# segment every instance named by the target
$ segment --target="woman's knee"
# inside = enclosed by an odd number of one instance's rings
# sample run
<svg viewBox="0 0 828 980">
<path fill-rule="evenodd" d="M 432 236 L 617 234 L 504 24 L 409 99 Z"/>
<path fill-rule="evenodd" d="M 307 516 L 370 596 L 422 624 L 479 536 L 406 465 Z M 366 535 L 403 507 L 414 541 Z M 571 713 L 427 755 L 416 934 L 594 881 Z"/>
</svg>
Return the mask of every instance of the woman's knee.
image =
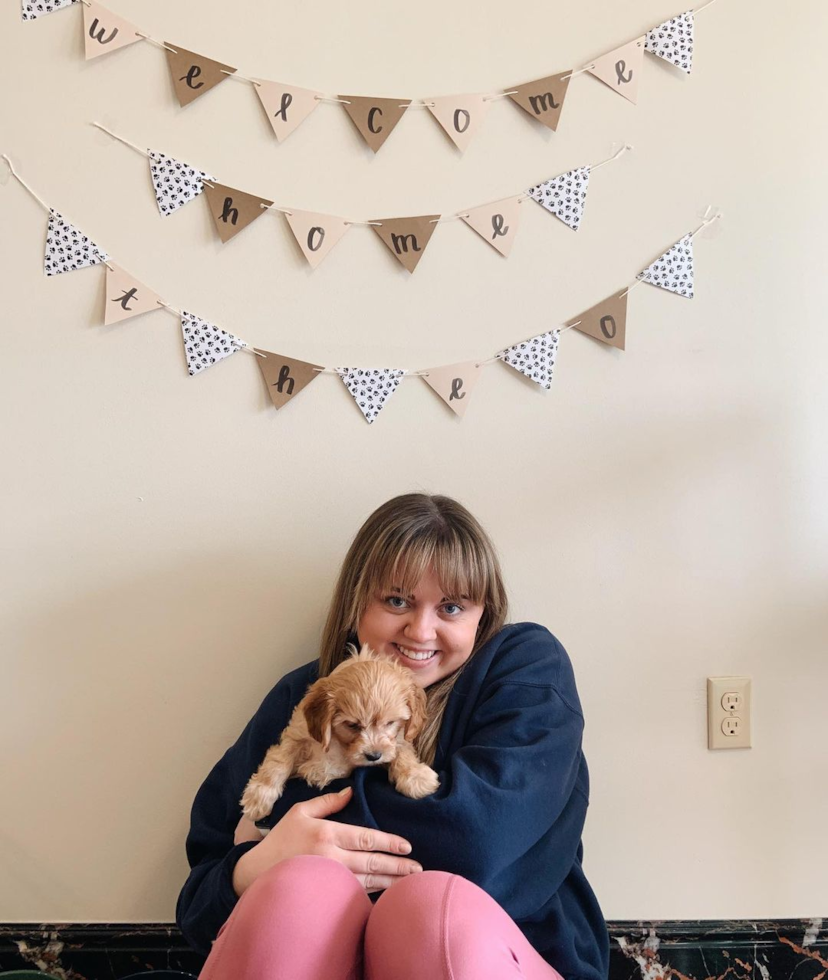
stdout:
<svg viewBox="0 0 828 980">
<path fill-rule="evenodd" d="M 338 861 L 318 855 L 298 855 L 279 862 L 261 875 L 247 890 L 256 897 L 256 904 L 266 906 L 288 901 L 293 907 L 310 903 L 315 910 L 325 906 L 327 902 L 339 903 L 344 899 L 353 900 L 363 896 L 366 911 L 370 910 L 370 902 L 353 873 Z"/>
</svg>

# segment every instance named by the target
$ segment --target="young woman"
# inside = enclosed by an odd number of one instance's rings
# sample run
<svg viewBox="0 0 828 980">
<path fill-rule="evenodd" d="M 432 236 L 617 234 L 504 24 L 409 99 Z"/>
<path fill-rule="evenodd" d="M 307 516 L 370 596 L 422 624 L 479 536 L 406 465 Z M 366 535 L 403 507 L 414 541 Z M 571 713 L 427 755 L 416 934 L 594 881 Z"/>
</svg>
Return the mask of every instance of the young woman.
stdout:
<svg viewBox="0 0 828 980">
<path fill-rule="evenodd" d="M 345 558 L 327 619 L 319 659 L 287 674 L 270 692 L 237 741 L 210 772 L 195 798 L 186 849 L 191 871 L 178 900 L 176 920 L 188 943 L 208 956 L 200 980 L 557 980 L 605 980 L 608 972 L 608 936 L 600 908 L 582 870 L 581 836 L 588 804 L 588 771 L 581 747 L 583 720 L 570 661 L 562 646 L 546 628 L 530 623 L 506 625 L 507 603 L 496 553 L 486 533 L 466 509 L 447 497 L 410 494 L 389 500 L 366 520 Z M 268 835 L 239 815 L 242 791 L 311 682 L 330 673 L 347 655 L 347 643 L 366 644 L 406 665 L 427 694 L 429 721 L 415 742 L 421 758 L 439 772 L 440 786 L 434 795 L 415 801 L 395 791 L 382 768 L 359 768 L 321 793 L 294 777 L 267 819 Z"/>
</svg>

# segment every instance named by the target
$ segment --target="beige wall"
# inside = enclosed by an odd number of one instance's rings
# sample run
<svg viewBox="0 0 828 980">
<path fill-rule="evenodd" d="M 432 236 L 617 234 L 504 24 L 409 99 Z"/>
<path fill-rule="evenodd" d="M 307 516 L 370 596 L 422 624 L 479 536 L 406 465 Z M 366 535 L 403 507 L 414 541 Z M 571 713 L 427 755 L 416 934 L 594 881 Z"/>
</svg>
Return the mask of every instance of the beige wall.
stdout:
<svg viewBox="0 0 828 980">
<path fill-rule="evenodd" d="M 571 652 L 584 705 L 593 790 L 585 843 L 587 868 L 608 918 L 812 916 L 825 911 L 827 545 L 825 196 L 822 52 L 813 41 L 828 27 L 820 0 L 785 5 L 722 0 L 699 15 L 696 72 L 688 79 L 648 56 L 637 109 L 588 76 L 573 81 L 559 134 L 543 133 L 512 106 L 496 102 L 480 135 L 461 159 L 425 112 L 411 112 L 376 159 L 361 146 L 342 111 L 325 105 L 282 147 L 271 138 L 253 91 L 230 81 L 184 112 L 175 109 L 162 51 L 144 43 L 84 65 L 78 8 L 23 25 L 11 0 L 0 11 L 0 146 L 44 197 L 159 293 L 264 347 L 329 364 L 424 366 L 483 355 L 556 325 L 620 286 L 690 227 L 708 202 L 726 212 L 720 235 L 697 241 L 697 298 L 692 302 L 644 285 L 632 294 L 627 353 L 613 352 L 572 331 L 564 335 L 552 392 L 546 397 L 500 363 L 487 368 L 465 421 L 457 423 L 421 381 L 405 381 L 376 424 L 367 426 L 338 379 L 326 376 L 278 415 L 269 405 L 253 357 L 243 354 L 189 380 L 175 319 L 165 313 L 102 329 L 102 268 L 46 280 L 41 271 L 45 216 L 14 181 L 2 187 L 3 352 L 0 364 L 4 505 L 2 615 L 0 921 L 170 920 L 186 868 L 183 847 L 190 803 L 200 782 L 283 672 L 313 657 L 335 570 L 361 519 L 390 495 L 420 489 L 457 495 L 488 526 L 503 555 L 515 618 L 546 623 Z M 148 30 L 256 73 L 330 91 L 409 95 L 494 89 L 584 61 L 681 10 L 666 0 L 504 3 L 500 0 L 286 4 L 111 0 L 110 7 Z M 145 161 L 87 126 L 90 119 L 284 204 L 351 216 L 457 210 L 608 155 L 612 141 L 631 141 L 636 153 L 594 174 L 585 221 L 578 236 L 532 205 L 510 260 L 502 260 L 458 222 L 440 229 L 416 275 L 407 277 L 367 229 L 358 229 L 311 275 L 276 218 L 267 217 L 222 249 L 201 201 L 163 222 L 156 212 Z M 705 676 L 736 672 L 754 678 L 755 748 L 711 754 L 705 746 Z"/>
</svg>

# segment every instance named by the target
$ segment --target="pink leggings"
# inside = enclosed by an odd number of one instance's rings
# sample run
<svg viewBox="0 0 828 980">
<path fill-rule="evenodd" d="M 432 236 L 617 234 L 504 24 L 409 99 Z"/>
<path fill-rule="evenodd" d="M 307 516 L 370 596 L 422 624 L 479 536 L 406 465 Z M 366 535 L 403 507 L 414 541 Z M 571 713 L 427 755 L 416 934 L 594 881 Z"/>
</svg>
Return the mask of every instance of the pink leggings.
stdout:
<svg viewBox="0 0 828 980">
<path fill-rule="evenodd" d="M 507 913 L 479 887 L 460 876 L 438 871 L 417 872 L 399 880 L 373 905 L 356 877 L 340 863 L 325 857 L 305 855 L 284 860 L 262 875 L 248 888 L 221 929 L 198 980 L 423 980 L 518 980 L 561 980 L 560 975 L 536 952 Z"/>
</svg>

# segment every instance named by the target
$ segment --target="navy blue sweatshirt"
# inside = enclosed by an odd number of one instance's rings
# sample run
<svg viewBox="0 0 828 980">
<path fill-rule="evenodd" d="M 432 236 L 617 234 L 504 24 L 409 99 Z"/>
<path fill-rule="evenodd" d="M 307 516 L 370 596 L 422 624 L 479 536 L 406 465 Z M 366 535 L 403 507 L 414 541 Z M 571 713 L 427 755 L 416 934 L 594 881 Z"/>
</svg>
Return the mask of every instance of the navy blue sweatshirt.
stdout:
<svg viewBox="0 0 828 980">
<path fill-rule="evenodd" d="M 290 779 L 266 824 L 272 827 L 294 804 L 353 784 L 353 796 L 347 807 L 327 818 L 397 834 L 412 843 L 410 856 L 425 868 L 457 873 L 478 884 L 507 911 L 536 950 L 567 980 L 605 980 L 608 974 L 608 934 L 601 910 L 582 869 L 582 831 L 588 805 L 588 770 L 582 750 L 583 719 L 571 664 L 564 648 L 547 629 L 532 623 L 506 626 L 467 662 L 447 702 L 434 765 L 442 784 L 434 795 L 418 800 L 409 799 L 392 788 L 384 768 L 358 768 L 319 791 L 297 778 Z M 186 848 L 191 871 L 177 901 L 176 920 L 189 945 L 205 955 L 237 900 L 231 881 L 235 862 L 256 843 L 232 844 L 240 814 L 239 799 L 248 780 L 288 722 L 293 709 L 318 675 L 318 660 L 288 673 L 270 692 L 237 741 L 211 771 L 195 796 Z"/>
</svg>

